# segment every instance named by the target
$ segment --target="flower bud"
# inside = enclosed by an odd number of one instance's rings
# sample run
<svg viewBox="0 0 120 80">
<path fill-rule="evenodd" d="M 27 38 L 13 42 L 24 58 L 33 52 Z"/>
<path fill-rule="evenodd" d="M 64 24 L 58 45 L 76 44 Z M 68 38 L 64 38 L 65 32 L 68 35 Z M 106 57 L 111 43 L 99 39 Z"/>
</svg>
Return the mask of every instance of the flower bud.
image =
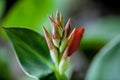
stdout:
<svg viewBox="0 0 120 80">
<path fill-rule="evenodd" d="M 52 38 L 53 42 L 56 47 L 59 47 L 60 40 L 60 36 L 58 32 L 58 28 L 59 28 L 57 24 L 55 22 L 53 16 L 51 16 L 49 17 L 51 21 L 52 33 Z"/>
<path fill-rule="evenodd" d="M 56 23 L 61 26 L 60 23 L 60 14 L 58 10 L 56 13 Z"/>
<path fill-rule="evenodd" d="M 69 52 L 68 56 L 71 56 L 78 48 L 82 38 L 84 32 L 84 28 L 83 27 L 81 28 L 74 28 L 74 29 L 70 35 L 69 38 L 67 48 L 68 46 L 68 54 Z"/>
<path fill-rule="evenodd" d="M 58 53 L 56 49 L 52 49 L 51 51 L 50 49 L 50 55 L 53 61 L 57 66 L 58 64 Z"/>
<path fill-rule="evenodd" d="M 63 37 L 64 29 L 64 22 L 63 17 L 61 13 L 59 13 L 60 19 L 59 18 L 60 22 L 60 28 L 58 30 L 60 37 Z"/>
<path fill-rule="evenodd" d="M 63 29 L 62 28 L 58 28 L 58 32 L 61 38 L 63 35 Z"/>
<path fill-rule="evenodd" d="M 54 43 L 53 45 L 52 39 L 49 33 L 44 26 L 43 29 L 46 41 L 48 46 L 50 50 L 55 48 Z"/>
<path fill-rule="evenodd" d="M 53 42 L 56 47 L 59 47 L 60 39 L 56 39 L 52 37 Z"/>
<path fill-rule="evenodd" d="M 63 52 L 65 49 L 68 42 L 68 37 L 70 33 L 70 17 L 65 27 L 63 39 L 62 39 L 60 47 L 60 53 L 64 53 Z"/>
<path fill-rule="evenodd" d="M 63 29 L 64 27 L 64 22 L 62 14 L 60 12 L 60 24 Z"/>
<path fill-rule="evenodd" d="M 49 18 L 52 23 L 56 25 L 57 25 L 57 28 L 58 26 L 61 30 L 63 28 L 53 19 L 54 18 L 50 16 Z"/>
<path fill-rule="evenodd" d="M 55 64 L 58 64 L 58 53 L 56 48 L 53 43 L 50 35 L 47 30 L 43 27 L 45 38 L 48 46 L 50 50 L 50 55 L 52 59 Z"/>
<path fill-rule="evenodd" d="M 75 29 L 71 32 L 73 33 L 70 33 L 71 28 L 70 23 L 71 19 L 69 18 L 64 28 L 64 22 L 62 14 L 58 11 L 57 10 L 56 17 L 55 19 L 53 15 L 52 14 L 49 18 L 51 22 L 52 33 L 52 37 L 45 28 L 43 28 L 44 30 L 45 38 L 48 46 L 50 50 L 50 55 L 54 63 L 55 63 L 56 69 L 63 78 L 62 74 L 63 76 L 64 74 L 69 66 L 68 67 L 70 59 L 70 58 L 73 53 L 77 50 L 81 41 L 83 33 L 84 33 L 84 29 L 83 27 L 81 28 L 73 28 Z"/>
<path fill-rule="evenodd" d="M 60 53 L 63 53 L 64 49 L 65 51 L 66 45 L 67 47 L 68 39 L 65 37 L 64 36 L 61 42 L 60 48 L 59 49 Z"/>
</svg>

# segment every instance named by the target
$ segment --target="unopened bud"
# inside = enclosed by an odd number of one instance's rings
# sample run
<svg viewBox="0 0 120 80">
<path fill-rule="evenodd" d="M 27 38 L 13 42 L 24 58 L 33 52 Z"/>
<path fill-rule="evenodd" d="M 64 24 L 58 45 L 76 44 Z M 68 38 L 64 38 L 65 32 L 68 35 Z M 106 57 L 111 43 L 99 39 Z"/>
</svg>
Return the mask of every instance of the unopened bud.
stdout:
<svg viewBox="0 0 120 80">
<path fill-rule="evenodd" d="M 60 12 L 60 24 L 63 29 L 64 26 L 64 20 L 62 14 Z"/>
<path fill-rule="evenodd" d="M 57 24 L 61 26 L 60 23 L 60 12 L 58 10 L 56 13 L 56 20 Z"/>
<path fill-rule="evenodd" d="M 53 23 L 52 34 L 52 38 L 53 42 L 56 47 L 59 47 L 60 40 L 60 36 L 58 32 L 58 27 L 56 27 Z"/>
<path fill-rule="evenodd" d="M 60 39 L 56 39 L 52 38 L 53 42 L 56 47 L 59 47 L 60 41 Z"/>
<path fill-rule="evenodd" d="M 60 49 L 60 53 L 64 53 L 63 52 L 65 49 L 67 45 L 68 41 L 68 39 L 64 37 L 61 42 Z"/>
<path fill-rule="evenodd" d="M 63 29 L 58 28 L 58 31 L 61 38 L 63 35 Z"/>
<path fill-rule="evenodd" d="M 53 43 L 50 35 L 46 29 L 44 28 L 46 27 L 43 27 L 45 38 L 48 46 L 50 50 L 50 54 L 52 59 L 55 64 L 58 64 L 58 53 L 56 48 Z"/>
<path fill-rule="evenodd" d="M 43 29 L 46 41 L 48 46 L 50 50 L 55 48 L 54 43 L 53 45 L 52 39 L 49 33 L 44 26 Z"/>
<path fill-rule="evenodd" d="M 82 28 L 74 28 L 74 29 L 70 35 L 69 38 L 67 48 L 68 46 L 68 54 L 69 52 L 68 56 L 71 56 L 78 48 L 82 38 L 84 31 L 84 27 L 80 27 Z"/>
<path fill-rule="evenodd" d="M 50 55 L 52 59 L 55 64 L 58 64 L 58 53 L 56 49 L 52 49 L 51 51 L 50 49 Z"/>
<path fill-rule="evenodd" d="M 64 22 L 63 17 L 61 13 L 59 13 L 60 17 L 60 24 L 61 28 L 58 29 L 58 30 L 60 37 L 63 37 L 64 27 Z"/>
<path fill-rule="evenodd" d="M 51 22 L 52 32 L 52 38 L 53 42 L 56 47 L 59 47 L 60 40 L 60 36 L 58 30 L 59 27 L 58 26 L 54 19 L 53 15 L 49 17 Z"/>
</svg>

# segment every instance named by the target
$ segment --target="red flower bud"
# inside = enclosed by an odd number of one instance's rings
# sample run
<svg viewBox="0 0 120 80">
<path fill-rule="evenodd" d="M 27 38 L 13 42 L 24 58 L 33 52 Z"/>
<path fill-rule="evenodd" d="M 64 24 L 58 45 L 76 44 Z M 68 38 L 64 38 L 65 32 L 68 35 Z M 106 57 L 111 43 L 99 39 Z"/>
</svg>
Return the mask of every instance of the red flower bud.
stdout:
<svg viewBox="0 0 120 80">
<path fill-rule="evenodd" d="M 84 27 L 80 28 L 74 28 L 74 29 L 70 35 L 69 38 L 67 48 L 68 46 L 68 56 L 71 56 L 78 48 L 82 38 L 82 36 L 84 32 Z"/>
</svg>

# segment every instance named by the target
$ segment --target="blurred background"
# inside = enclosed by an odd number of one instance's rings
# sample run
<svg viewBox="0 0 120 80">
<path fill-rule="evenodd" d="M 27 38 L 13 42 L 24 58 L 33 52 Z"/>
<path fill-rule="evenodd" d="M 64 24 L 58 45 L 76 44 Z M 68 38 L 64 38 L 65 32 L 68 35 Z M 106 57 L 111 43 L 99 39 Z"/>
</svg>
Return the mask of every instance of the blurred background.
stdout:
<svg viewBox="0 0 120 80">
<path fill-rule="evenodd" d="M 116 36 L 120 34 L 120 4 L 119 0 L 0 0 L 0 26 L 15 27 L 20 26 L 18 27 L 23 27 L 32 29 L 37 32 L 43 35 L 42 26 L 44 25 L 50 30 L 49 22 L 48 17 L 51 13 L 55 13 L 57 10 L 61 11 L 64 17 L 65 23 L 69 17 L 71 18 L 71 22 L 72 28 L 75 26 L 79 27 L 84 26 L 85 28 L 85 33 L 79 49 L 73 56 L 72 58 L 72 62 L 71 63 L 75 65 L 71 80 L 84 80 L 84 78 L 91 62 L 99 50 L 107 43 Z M 8 39 L 5 33 L 1 28 L 0 31 L 0 80 L 33 80 L 25 75 L 18 64 L 14 52 Z"/>
</svg>

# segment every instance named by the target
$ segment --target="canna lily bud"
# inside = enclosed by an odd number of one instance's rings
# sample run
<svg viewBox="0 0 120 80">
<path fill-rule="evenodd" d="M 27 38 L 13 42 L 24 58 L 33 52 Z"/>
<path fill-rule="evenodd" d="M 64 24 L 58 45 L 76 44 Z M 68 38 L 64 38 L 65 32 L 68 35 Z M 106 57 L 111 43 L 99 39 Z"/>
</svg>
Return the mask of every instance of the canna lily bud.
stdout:
<svg viewBox="0 0 120 80">
<path fill-rule="evenodd" d="M 52 19 L 51 15 L 49 18 L 52 23 L 57 27 L 59 28 L 57 29 L 60 36 L 61 38 L 63 34 L 63 29 L 61 25 L 60 26 L 61 21 L 59 24 L 60 18 L 59 12 L 58 14 L 57 12 L 57 16 L 56 20 L 57 18 L 56 22 L 53 17 Z"/>
<path fill-rule="evenodd" d="M 56 47 L 59 47 L 60 41 L 60 39 L 56 39 L 53 35 L 52 38 L 53 42 Z"/>
<path fill-rule="evenodd" d="M 50 16 L 49 18 L 52 23 L 56 25 L 61 29 L 62 29 L 60 25 Z"/>
<path fill-rule="evenodd" d="M 75 29 L 71 32 L 73 33 L 70 33 L 71 28 L 70 23 L 71 19 L 69 18 L 64 28 L 64 21 L 62 15 L 59 11 L 57 11 L 55 20 L 53 16 L 53 15 L 49 17 L 50 21 L 51 21 L 52 35 L 51 37 L 47 30 L 43 27 L 46 41 L 50 50 L 50 55 L 52 59 L 55 64 L 57 69 L 60 74 L 60 75 L 64 75 L 65 72 L 69 66 L 67 65 L 69 65 L 70 57 L 78 48 L 82 38 L 83 32 L 84 34 L 84 30 L 83 26 L 82 28 L 73 28 Z"/>
<path fill-rule="evenodd" d="M 50 17 L 50 20 L 51 20 L 51 27 L 52 27 L 52 39 L 55 46 L 57 47 L 59 47 L 59 43 L 60 43 L 60 36 L 58 32 L 58 27 L 57 27 L 57 24 L 53 23 L 53 21 L 55 22 L 54 20 L 54 17 L 52 16 Z M 53 20 L 53 21 L 52 20 Z"/>
<path fill-rule="evenodd" d="M 58 30 L 60 37 L 63 37 L 64 29 L 64 22 L 63 17 L 61 13 L 59 13 L 60 18 L 59 16 L 60 23 L 60 27 L 61 26 Z"/>
<path fill-rule="evenodd" d="M 68 57 L 69 57 L 78 49 L 82 36 L 84 32 L 84 28 L 83 27 L 79 29 L 78 28 L 74 28 L 74 29 L 70 35 L 69 38 L 68 43 L 65 50 L 64 51 L 63 56 L 62 54 L 62 59 L 64 59 L 64 60 Z"/>
<path fill-rule="evenodd" d="M 50 35 L 46 29 L 44 28 L 46 27 L 43 27 L 45 38 L 48 46 L 50 50 L 50 54 L 52 59 L 55 64 L 59 63 L 58 62 L 58 54 L 57 50 L 52 41 L 52 39 Z"/>
<path fill-rule="evenodd" d="M 49 33 L 44 26 L 43 29 L 46 41 L 48 46 L 50 50 L 54 49 L 55 47 L 52 41 L 52 39 Z"/>
<path fill-rule="evenodd" d="M 64 22 L 62 14 L 60 12 L 60 24 L 63 29 L 64 27 Z"/>
<path fill-rule="evenodd" d="M 60 14 L 58 10 L 56 13 L 56 20 L 57 24 L 61 26 L 60 23 Z"/>
<path fill-rule="evenodd" d="M 63 52 L 65 49 L 68 42 L 68 37 L 70 33 L 70 20 L 72 19 L 69 18 L 67 23 L 65 27 L 65 30 L 63 38 L 61 42 L 60 49 L 60 53 L 64 53 Z"/>
<path fill-rule="evenodd" d="M 51 31 L 52 31 L 54 18 L 53 14 L 50 16 L 49 17 L 51 29 Z"/>
<path fill-rule="evenodd" d="M 62 74 L 66 71 L 68 67 L 68 62 L 69 64 L 68 60 L 69 62 L 70 57 L 78 48 L 83 34 L 84 30 L 84 28 L 79 28 L 81 29 L 75 28 L 74 29 L 70 35 L 69 38 L 68 43 L 66 49 L 65 49 L 63 54 L 62 57 L 62 58 L 59 65 L 59 70 L 60 74 Z"/>
<path fill-rule="evenodd" d="M 74 29 L 70 35 L 69 38 L 67 48 L 68 46 L 68 56 L 71 56 L 78 48 L 82 38 L 84 31 L 84 27 L 80 28 L 74 28 Z"/>
<path fill-rule="evenodd" d="M 65 51 L 66 45 L 67 47 L 68 39 L 65 37 L 64 36 L 61 42 L 60 48 L 59 49 L 60 53 L 63 53 L 64 49 Z"/>
</svg>

